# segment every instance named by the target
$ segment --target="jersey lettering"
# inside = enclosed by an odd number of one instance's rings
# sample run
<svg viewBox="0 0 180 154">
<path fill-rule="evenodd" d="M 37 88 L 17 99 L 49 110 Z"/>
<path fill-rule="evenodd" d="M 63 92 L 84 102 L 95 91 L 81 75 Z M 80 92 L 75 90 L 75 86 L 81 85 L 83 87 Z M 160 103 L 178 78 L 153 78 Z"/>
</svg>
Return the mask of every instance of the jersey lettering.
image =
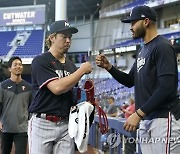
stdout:
<svg viewBox="0 0 180 154">
<path fill-rule="evenodd" d="M 70 74 L 70 72 L 67 72 L 65 69 L 64 72 L 65 76 L 69 76 Z"/>
<path fill-rule="evenodd" d="M 138 58 L 137 61 L 137 72 L 139 72 L 145 64 L 145 58 L 141 57 L 142 58 Z"/>
<path fill-rule="evenodd" d="M 59 78 L 63 78 L 63 71 L 61 70 L 55 70 L 55 71 Z"/>
<path fill-rule="evenodd" d="M 59 78 L 63 78 L 65 76 L 69 76 L 71 73 L 65 70 L 64 71 L 63 73 L 63 70 L 55 70 L 55 71 Z M 64 73 L 64 75 L 62 74 Z"/>
</svg>

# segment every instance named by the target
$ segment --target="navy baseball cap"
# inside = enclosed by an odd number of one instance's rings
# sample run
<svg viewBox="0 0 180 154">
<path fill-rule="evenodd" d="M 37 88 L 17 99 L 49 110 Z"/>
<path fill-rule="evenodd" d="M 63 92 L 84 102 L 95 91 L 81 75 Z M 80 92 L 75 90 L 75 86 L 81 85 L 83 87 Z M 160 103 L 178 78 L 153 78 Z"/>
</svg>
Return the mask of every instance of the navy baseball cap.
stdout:
<svg viewBox="0 0 180 154">
<path fill-rule="evenodd" d="M 61 20 L 53 22 L 50 26 L 50 34 L 60 32 L 64 32 L 62 31 L 68 30 L 73 34 L 78 32 L 78 29 L 74 27 L 71 27 L 69 23 L 67 21 L 63 20 Z"/>
<path fill-rule="evenodd" d="M 127 23 L 131 23 L 133 21 L 139 20 L 143 19 L 148 18 L 153 21 L 156 21 L 157 16 L 155 11 L 151 8 L 145 5 L 143 6 L 138 6 L 133 8 L 130 14 L 130 17 L 126 19 L 121 20 L 122 22 Z"/>
</svg>

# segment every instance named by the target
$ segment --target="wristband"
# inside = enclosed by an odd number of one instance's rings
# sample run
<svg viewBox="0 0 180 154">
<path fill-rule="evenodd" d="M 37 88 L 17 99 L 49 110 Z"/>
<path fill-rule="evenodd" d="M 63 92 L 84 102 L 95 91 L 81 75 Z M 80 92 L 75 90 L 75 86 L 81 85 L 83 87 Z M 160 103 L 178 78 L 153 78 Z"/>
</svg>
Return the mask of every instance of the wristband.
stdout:
<svg viewBox="0 0 180 154">
<path fill-rule="evenodd" d="M 143 119 L 143 116 L 138 113 L 137 110 L 135 111 L 138 116 L 142 119 Z"/>
</svg>

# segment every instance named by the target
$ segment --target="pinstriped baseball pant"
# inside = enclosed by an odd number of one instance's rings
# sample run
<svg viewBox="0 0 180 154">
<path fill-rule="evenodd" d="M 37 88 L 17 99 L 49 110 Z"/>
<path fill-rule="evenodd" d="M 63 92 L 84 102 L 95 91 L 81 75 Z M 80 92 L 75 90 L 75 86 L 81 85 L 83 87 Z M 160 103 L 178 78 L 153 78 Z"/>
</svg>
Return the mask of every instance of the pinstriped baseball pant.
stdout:
<svg viewBox="0 0 180 154">
<path fill-rule="evenodd" d="M 44 119 L 38 118 L 34 115 L 33 115 L 29 121 L 28 128 L 28 136 L 29 150 L 29 154 L 74 154 L 74 143 L 73 139 L 70 138 L 68 132 L 68 121 L 57 123 L 49 121 Z"/>
<path fill-rule="evenodd" d="M 175 119 L 173 115 L 171 115 L 170 113 L 169 118 L 158 118 L 150 120 L 145 120 L 141 121 L 140 126 L 138 132 L 138 141 L 140 144 L 142 154 L 180 154 L 180 119 L 178 120 Z"/>
</svg>

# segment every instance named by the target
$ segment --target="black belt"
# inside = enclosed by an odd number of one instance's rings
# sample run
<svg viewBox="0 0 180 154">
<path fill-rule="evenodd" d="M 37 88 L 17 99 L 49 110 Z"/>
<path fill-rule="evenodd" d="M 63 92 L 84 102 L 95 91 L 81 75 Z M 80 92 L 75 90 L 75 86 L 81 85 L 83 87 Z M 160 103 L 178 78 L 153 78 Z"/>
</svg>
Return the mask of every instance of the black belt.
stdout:
<svg viewBox="0 0 180 154">
<path fill-rule="evenodd" d="M 52 115 L 41 113 L 37 113 L 36 116 L 38 118 L 40 118 L 51 121 L 52 122 L 58 122 L 62 121 L 66 121 L 69 119 L 66 117 L 62 117 L 54 115 Z"/>
</svg>

